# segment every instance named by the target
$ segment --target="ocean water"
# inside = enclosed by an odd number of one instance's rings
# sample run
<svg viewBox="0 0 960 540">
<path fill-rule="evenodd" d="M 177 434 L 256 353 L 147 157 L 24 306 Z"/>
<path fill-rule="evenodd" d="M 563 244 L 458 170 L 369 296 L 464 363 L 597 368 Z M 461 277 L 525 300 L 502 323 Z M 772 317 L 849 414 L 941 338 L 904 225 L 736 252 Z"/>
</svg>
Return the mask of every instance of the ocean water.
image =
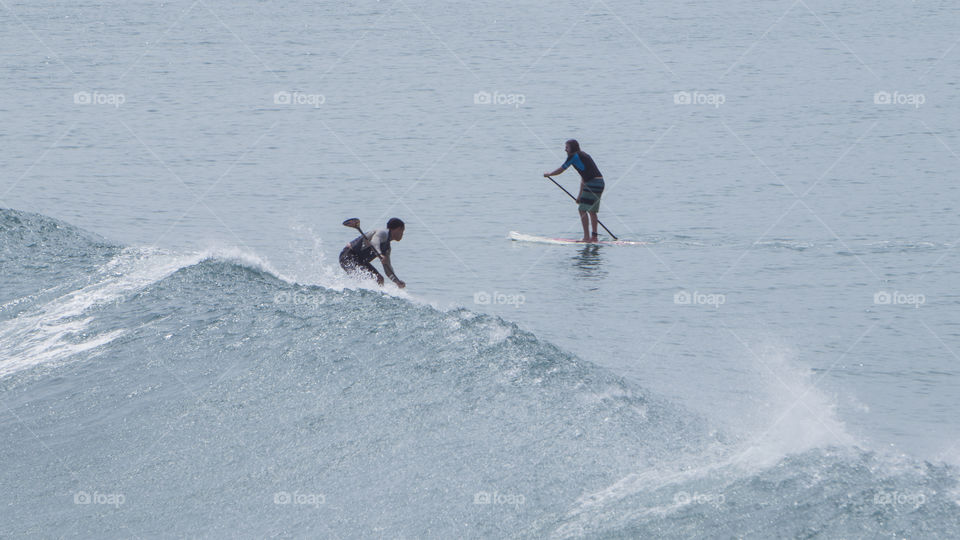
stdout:
<svg viewBox="0 0 960 540">
<path fill-rule="evenodd" d="M 0 537 L 654 538 L 723 537 L 953 538 L 960 535 L 960 370 L 957 283 L 958 201 L 957 6 L 947 2 L 867 4 L 810 1 L 640 4 L 603 0 L 591 3 L 429 3 L 404 0 L 348 3 L 197 2 L 1 3 L 0 276 Z M 573 136 L 594 157 L 608 182 L 599 217 L 618 236 L 644 245 L 558 245 L 513 241 L 508 233 L 576 238 L 581 228 L 571 200 L 541 175 L 563 162 L 563 141 Z M 394 215 L 407 221 L 405 238 L 393 246 L 393 262 L 407 289 L 379 288 L 345 278 L 335 259 L 354 232 L 339 225 L 349 216 L 374 229 Z M 556 179 L 575 191 L 572 170 Z"/>
</svg>

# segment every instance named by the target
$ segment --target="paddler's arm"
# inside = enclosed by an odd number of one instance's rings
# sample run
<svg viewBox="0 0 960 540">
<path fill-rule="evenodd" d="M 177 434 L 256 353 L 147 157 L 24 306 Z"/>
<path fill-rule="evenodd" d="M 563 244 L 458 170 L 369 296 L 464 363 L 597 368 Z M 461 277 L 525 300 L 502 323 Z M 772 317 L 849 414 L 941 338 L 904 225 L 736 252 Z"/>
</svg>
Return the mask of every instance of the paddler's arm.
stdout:
<svg viewBox="0 0 960 540">
<path fill-rule="evenodd" d="M 387 255 L 382 255 L 381 263 L 382 263 L 386 276 L 394 282 L 401 289 L 405 287 L 405 283 L 396 276 L 392 267 L 390 260 L 389 254 L 385 254 Z"/>
<path fill-rule="evenodd" d="M 556 176 L 564 172 L 565 168 L 561 167 L 551 172 L 544 173 L 544 177 Z"/>
</svg>

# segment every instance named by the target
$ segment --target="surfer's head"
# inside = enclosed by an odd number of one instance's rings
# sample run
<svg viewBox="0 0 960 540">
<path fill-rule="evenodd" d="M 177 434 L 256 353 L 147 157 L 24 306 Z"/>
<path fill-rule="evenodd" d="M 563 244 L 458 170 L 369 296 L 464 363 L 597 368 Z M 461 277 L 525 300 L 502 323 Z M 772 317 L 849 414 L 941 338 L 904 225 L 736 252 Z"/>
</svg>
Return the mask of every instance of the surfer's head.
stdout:
<svg viewBox="0 0 960 540">
<path fill-rule="evenodd" d="M 573 154 L 580 151 L 580 147 L 578 141 L 574 139 L 570 139 L 565 142 L 565 150 L 569 156 Z"/>
<path fill-rule="evenodd" d="M 395 217 L 390 219 L 387 223 L 387 227 L 389 231 L 391 240 L 398 241 L 402 239 L 405 228 L 405 223 L 400 219 Z"/>
</svg>

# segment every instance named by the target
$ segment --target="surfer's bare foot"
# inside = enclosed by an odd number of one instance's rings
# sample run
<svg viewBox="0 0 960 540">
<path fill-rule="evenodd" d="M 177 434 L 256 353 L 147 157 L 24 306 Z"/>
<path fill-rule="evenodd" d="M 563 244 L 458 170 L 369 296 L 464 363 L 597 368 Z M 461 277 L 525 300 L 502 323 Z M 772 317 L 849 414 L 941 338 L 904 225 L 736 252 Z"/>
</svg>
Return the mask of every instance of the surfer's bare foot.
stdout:
<svg viewBox="0 0 960 540">
<path fill-rule="evenodd" d="M 599 242 L 599 238 L 598 235 L 593 235 L 590 240 L 591 243 L 595 243 Z"/>
<path fill-rule="evenodd" d="M 591 241 L 591 239 L 587 237 L 584 237 L 584 238 L 577 241 L 577 242 L 582 243 L 590 243 Z"/>
</svg>

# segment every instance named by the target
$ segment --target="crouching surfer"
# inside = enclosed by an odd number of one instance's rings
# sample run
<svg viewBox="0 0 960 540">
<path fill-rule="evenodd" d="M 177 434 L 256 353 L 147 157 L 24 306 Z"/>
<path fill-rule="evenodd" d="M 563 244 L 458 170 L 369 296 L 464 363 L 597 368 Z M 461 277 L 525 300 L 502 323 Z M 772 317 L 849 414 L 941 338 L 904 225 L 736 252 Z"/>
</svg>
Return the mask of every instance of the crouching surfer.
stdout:
<svg viewBox="0 0 960 540">
<path fill-rule="evenodd" d="M 396 276 L 390 262 L 391 241 L 400 241 L 403 237 L 405 226 L 404 222 L 398 218 L 391 218 L 387 223 L 386 229 L 376 229 L 362 234 L 348 244 L 341 252 L 339 258 L 340 265 L 348 274 L 360 277 L 375 277 L 379 285 L 383 286 L 384 278 L 371 264 L 374 259 L 379 257 L 383 266 L 384 272 L 399 288 L 405 288 L 405 283 Z"/>
</svg>

